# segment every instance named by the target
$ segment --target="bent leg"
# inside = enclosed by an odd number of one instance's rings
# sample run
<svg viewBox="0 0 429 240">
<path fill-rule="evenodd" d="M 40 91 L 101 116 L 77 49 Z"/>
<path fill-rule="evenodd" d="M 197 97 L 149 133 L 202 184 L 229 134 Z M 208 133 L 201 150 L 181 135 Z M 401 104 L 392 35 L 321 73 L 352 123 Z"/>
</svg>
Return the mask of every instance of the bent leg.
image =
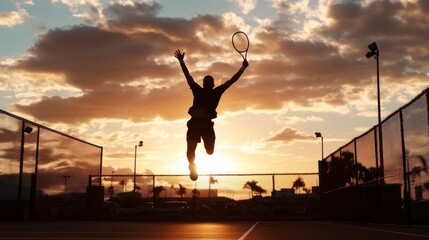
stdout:
<svg viewBox="0 0 429 240">
<path fill-rule="evenodd" d="M 207 154 L 212 155 L 214 151 L 215 144 L 215 140 L 216 138 L 213 126 L 213 122 L 205 131 L 203 136 L 204 146 L 206 150 Z"/>
<path fill-rule="evenodd" d="M 212 155 L 214 152 L 215 141 L 214 140 L 212 141 L 204 141 L 204 144 L 207 154 Z"/>
<path fill-rule="evenodd" d="M 195 156 L 195 152 L 198 142 L 196 141 L 188 140 L 187 143 L 187 151 L 186 153 L 189 164 L 194 163 Z"/>
</svg>

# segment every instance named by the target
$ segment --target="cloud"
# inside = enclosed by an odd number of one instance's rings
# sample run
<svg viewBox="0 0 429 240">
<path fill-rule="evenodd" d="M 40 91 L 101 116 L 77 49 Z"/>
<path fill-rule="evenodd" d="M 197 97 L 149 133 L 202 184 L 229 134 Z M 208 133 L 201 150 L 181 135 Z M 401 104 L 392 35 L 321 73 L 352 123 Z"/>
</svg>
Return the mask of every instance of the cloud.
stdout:
<svg viewBox="0 0 429 240">
<path fill-rule="evenodd" d="M 247 14 L 253 10 L 254 10 L 256 6 L 257 0 L 229 0 L 232 2 L 238 7 L 243 14 Z"/>
<path fill-rule="evenodd" d="M 288 143 L 293 142 L 297 140 L 314 140 L 314 135 L 311 135 L 302 133 L 296 129 L 292 128 L 285 128 L 278 132 L 274 134 L 275 135 L 269 138 L 265 140 L 268 141 L 281 141 L 285 143 Z"/>
<path fill-rule="evenodd" d="M 198 81 L 208 73 L 224 83 L 242 65 L 230 45 L 230 34 L 243 26 L 243 21 L 239 25 L 231 24 L 231 15 L 198 15 L 188 19 L 163 17 L 158 16 L 161 6 L 157 3 L 136 3 L 126 5 L 114 4 L 101 9 L 106 22 L 98 26 L 87 26 L 81 25 L 48 30 L 29 51 L 30 56 L 9 67 L 10 72 L 16 71 L 63 76 L 61 85 L 81 89 L 81 94 L 66 97 L 55 95 L 16 104 L 13 108 L 48 122 L 81 123 L 97 119 L 111 118 L 144 121 L 159 117 L 168 120 L 184 119 L 192 97 L 176 59 L 171 55 L 177 47 L 186 52 L 186 63 L 194 78 Z M 306 14 L 320 24 L 315 30 L 310 28 L 312 38 L 297 37 L 300 32 L 291 14 L 279 14 L 276 19 L 264 22 L 255 32 L 249 31 L 251 46 L 248 57 L 250 65 L 242 77 L 226 94 L 217 112 L 242 111 L 246 109 L 269 110 L 281 110 L 288 106 L 315 110 L 323 102 L 328 111 L 347 111 L 362 99 L 370 99 L 375 77 L 373 60 L 365 60 L 366 46 L 373 41 L 377 41 L 381 52 L 382 81 L 385 87 L 395 91 L 387 91 L 383 97 L 387 99 L 411 83 L 415 86 L 428 86 L 427 64 L 429 48 L 426 43 L 427 36 L 428 4 L 424 1 L 406 4 L 390 1 L 376 1 L 363 4 L 347 1 L 339 3 L 330 3 L 321 10 L 312 6 L 312 11 L 326 14 L 317 19 L 315 14 Z M 299 14 L 303 13 L 303 3 L 294 6 L 277 3 L 280 7 L 293 9 Z M 357 106 L 364 111 L 368 108 Z"/>
<path fill-rule="evenodd" d="M 116 85 L 109 85 L 78 97 L 62 98 L 55 96 L 46 98 L 36 103 L 28 105 L 15 105 L 16 109 L 30 114 L 38 119 L 46 119 L 53 122 L 74 123 L 82 123 L 98 118 L 110 118 L 129 119 L 135 121 L 148 121 L 157 117 L 161 117 L 168 120 L 172 120 L 186 117 L 186 110 L 191 102 L 190 95 L 192 95 L 185 84 L 178 84 L 170 88 L 151 89 L 146 95 L 141 93 L 146 91 L 144 87 L 123 87 Z M 175 89 L 182 89 L 180 92 Z"/>
<path fill-rule="evenodd" d="M 97 28 L 88 26 L 76 26 L 69 29 L 55 29 L 51 30 L 33 47 L 29 51 L 31 57 L 27 59 L 19 61 L 15 68 L 32 72 L 47 73 L 52 73 L 65 76 L 65 81 L 71 85 L 85 90 L 97 88 L 104 84 L 115 83 L 127 83 L 145 75 L 149 75 L 155 78 L 168 76 L 165 73 L 172 73 L 168 66 L 157 64 L 151 58 L 154 53 L 153 45 L 147 44 L 146 41 L 139 41 L 139 39 L 147 37 L 142 34 L 139 38 L 133 39 L 121 33 L 111 32 Z M 161 41 L 153 38 L 152 38 L 153 41 Z"/>
<path fill-rule="evenodd" d="M 29 16 L 29 14 L 24 10 L 22 9 L 18 11 L 4 12 L 0 12 L 0 27 L 13 27 L 17 25 L 23 24 L 25 21 Z"/>
</svg>

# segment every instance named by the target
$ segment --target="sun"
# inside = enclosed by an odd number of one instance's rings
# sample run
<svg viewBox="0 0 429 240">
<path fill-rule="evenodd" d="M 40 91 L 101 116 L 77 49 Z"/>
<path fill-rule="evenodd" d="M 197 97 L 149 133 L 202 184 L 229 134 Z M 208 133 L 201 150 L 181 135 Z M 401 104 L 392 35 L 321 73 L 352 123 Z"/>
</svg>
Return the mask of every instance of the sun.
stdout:
<svg viewBox="0 0 429 240">
<path fill-rule="evenodd" d="M 222 174 L 229 173 L 233 170 L 232 161 L 230 158 L 225 157 L 220 153 L 216 153 L 216 152 L 212 155 L 208 155 L 208 154 L 202 151 L 197 150 L 196 155 L 195 163 L 197 166 L 197 170 L 199 174 Z M 186 172 L 190 171 L 188 169 L 188 164 L 187 162 L 183 162 L 183 166 L 181 166 Z"/>
<path fill-rule="evenodd" d="M 210 155 L 206 155 L 203 157 L 198 158 L 200 159 L 196 159 L 196 163 L 198 168 L 198 172 L 201 174 L 222 174 L 229 173 L 232 169 L 231 159 L 225 157 L 220 154 L 216 154 Z"/>
<path fill-rule="evenodd" d="M 196 154 L 195 163 L 197 166 L 197 170 L 198 174 L 226 174 L 231 173 L 234 169 L 234 162 L 231 158 L 223 156 L 221 152 L 216 152 L 212 155 L 208 155 L 203 148 L 201 149 L 197 149 Z M 189 172 L 188 167 L 188 161 L 182 161 L 179 167 L 181 171 L 188 173 Z"/>
</svg>

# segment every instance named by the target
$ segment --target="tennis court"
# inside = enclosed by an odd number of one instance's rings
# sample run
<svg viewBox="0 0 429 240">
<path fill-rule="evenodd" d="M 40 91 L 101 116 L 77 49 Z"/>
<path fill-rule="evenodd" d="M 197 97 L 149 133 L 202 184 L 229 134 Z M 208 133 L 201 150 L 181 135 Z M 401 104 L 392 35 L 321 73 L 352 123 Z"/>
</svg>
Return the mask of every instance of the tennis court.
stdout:
<svg viewBox="0 0 429 240">
<path fill-rule="evenodd" d="M 408 240 L 429 239 L 429 229 L 422 227 L 409 227 L 389 225 L 377 225 L 312 221 L 245 221 L 241 222 L 39 222 L 1 223 L 0 228 L 0 239 L 97 239 L 155 239 L 159 240 L 186 239 L 225 239 L 248 240 L 273 239 L 286 240 L 306 240 L 323 239 L 338 240 L 342 239 L 355 240 L 387 239 L 392 240 Z"/>
</svg>

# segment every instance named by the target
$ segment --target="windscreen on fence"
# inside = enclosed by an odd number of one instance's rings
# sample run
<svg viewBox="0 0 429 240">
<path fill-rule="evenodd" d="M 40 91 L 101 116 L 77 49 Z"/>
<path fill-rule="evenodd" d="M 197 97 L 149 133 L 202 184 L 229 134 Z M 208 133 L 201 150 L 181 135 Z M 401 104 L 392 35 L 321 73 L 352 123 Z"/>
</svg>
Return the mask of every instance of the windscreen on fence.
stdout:
<svg viewBox="0 0 429 240">
<path fill-rule="evenodd" d="M 428 168 L 429 160 L 429 138 L 428 101 L 429 98 L 426 94 L 427 99 L 423 96 L 417 99 L 403 109 L 403 122 L 404 134 L 405 154 L 407 161 L 405 165 L 406 173 L 408 176 L 411 200 L 416 201 L 429 201 L 429 172 Z"/>
<path fill-rule="evenodd" d="M 340 148 L 321 161 L 319 171 L 321 182 L 320 186 L 325 198 L 326 207 L 335 212 L 338 207 L 329 208 L 330 205 L 339 204 L 338 200 L 353 196 L 353 200 L 364 197 L 366 201 L 380 202 L 379 206 L 372 206 L 375 210 L 367 214 L 373 216 L 383 214 L 388 217 L 388 211 L 393 209 L 397 211 L 395 217 L 401 216 L 413 220 L 420 221 L 418 212 L 429 212 L 429 171 L 428 167 L 429 155 L 429 90 L 428 88 L 407 104 L 387 117 L 382 123 L 382 138 L 383 148 L 380 149 L 379 128 L 376 126 Z M 363 217 L 361 212 L 349 218 L 355 220 Z M 358 184 L 351 190 L 345 190 L 355 185 Z M 341 211 L 347 211 L 345 206 Z M 332 213 L 331 217 L 335 215 L 337 213 Z M 375 189 L 370 187 L 375 185 Z"/>
<path fill-rule="evenodd" d="M 32 187 L 35 189 L 35 194 L 37 198 L 43 198 L 49 196 L 70 193 L 84 193 L 88 184 L 88 175 L 101 175 L 100 169 L 101 163 L 101 147 L 95 145 L 51 129 L 19 117 L 2 110 L 0 112 L 0 200 L 30 200 L 30 195 Z"/>
<path fill-rule="evenodd" d="M 358 184 L 373 183 L 378 179 L 378 164 L 376 160 L 377 159 L 377 155 L 375 143 L 376 143 L 375 139 L 376 135 L 374 129 L 367 132 L 360 137 L 356 139 L 356 150 L 357 164 L 360 166 L 358 170 Z"/>
<path fill-rule="evenodd" d="M 382 126 L 383 132 L 383 143 L 384 165 L 384 183 L 389 184 L 400 184 L 403 189 L 403 166 L 402 151 L 401 134 L 400 117 L 398 112 L 397 114 L 391 115 L 387 120 L 383 122 Z"/>
</svg>

